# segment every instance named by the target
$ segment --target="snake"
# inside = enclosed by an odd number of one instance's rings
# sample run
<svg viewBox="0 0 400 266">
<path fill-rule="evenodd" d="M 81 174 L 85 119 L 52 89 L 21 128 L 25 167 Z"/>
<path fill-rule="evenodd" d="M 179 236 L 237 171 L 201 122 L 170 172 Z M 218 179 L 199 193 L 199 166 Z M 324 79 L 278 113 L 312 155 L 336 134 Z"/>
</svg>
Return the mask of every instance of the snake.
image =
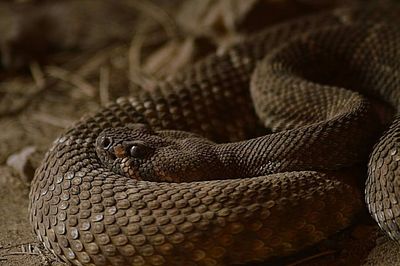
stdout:
<svg viewBox="0 0 400 266">
<path fill-rule="evenodd" d="M 29 209 L 30 222 L 40 242 L 60 259 L 72 265 L 227 265 L 261 261 L 291 255 L 314 245 L 347 227 L 357 219 L 359 211 L 364 208 L 362 189 L 350 180 L 366 181 L 365 196 L 366 205 L 379 226 L 395 240 L 400 240 L 399 219 L 398 162 L 400 158 L 400 119 L 395 114 L 387 124 L 382 123 L 374 101 L 380 101 L 396 114 L 400 99 L 400 38 L 398 9 L 396 5 L 369 5 L 349 6 L 299 18 L 270 27 L 225 50 L 214 54 L 150 88 L 144 88 L 127 97 L 121 98 L 91 115 L 86 115 L 55 140 L 37 170 L 31 185 Z M 358 165 L 368 167 L 364 174 L 349 174 L 347 170 Z"/>
</svg>

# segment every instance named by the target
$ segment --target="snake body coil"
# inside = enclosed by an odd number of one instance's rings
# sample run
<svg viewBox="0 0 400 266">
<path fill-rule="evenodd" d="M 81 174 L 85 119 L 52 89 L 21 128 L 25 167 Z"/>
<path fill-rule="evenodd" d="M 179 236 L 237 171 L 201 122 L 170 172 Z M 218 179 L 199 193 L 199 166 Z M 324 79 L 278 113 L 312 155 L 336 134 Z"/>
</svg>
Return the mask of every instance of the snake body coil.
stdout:
<svg viewBox="0 0 400 266">
<path fill-rule="evenodd" d="M 34 231 L 45 246 L 63 260 L 78 265 L 217 265 L 249 262 L 287 255 L 311 245 L 348 226 L 362 206 L 356 189 L 346 182 L 342 169 L 366 160 L 376 139 L 377 120 L 369 101 L 360 94 L 379 98 L 398 110 L 400 98 L 400 34 L 396 7 L 383 7 L 344 8 L 278 25 L 223 53 L 211 56 L 172 80 L 161 83 L 158 87 L 121 100 L 82 120 L 55 141 L 35 175 L 30 194 L 30 218 Z M 366 192 L 369 209 L 382 228 L 396 239 L 400 239 L 399 218 L 397 163 L 400 159 L 399 142 L 400 120 L 395 118 L 390 128 L 376 145 L 370 159 Z M 256 137 L 260 122 L 272 130 L 271 134 Z M 192 133 L 164 129 L 186 130 Z"/>
</svg>

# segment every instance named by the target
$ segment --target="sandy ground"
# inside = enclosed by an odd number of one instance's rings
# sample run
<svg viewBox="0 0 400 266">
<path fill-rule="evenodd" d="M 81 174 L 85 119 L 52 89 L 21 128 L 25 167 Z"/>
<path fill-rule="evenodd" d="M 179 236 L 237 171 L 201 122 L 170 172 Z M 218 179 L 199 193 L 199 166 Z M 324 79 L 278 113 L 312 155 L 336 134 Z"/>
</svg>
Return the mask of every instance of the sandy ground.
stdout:
<svg viewBox="0 0 400 266">
<path fill-rule="evenodd" d="M 46 253 L 36 240 L 35 236 L 31 232 L 31 228 L 28 219 L 27 213 L 29 188 L 26 183 L 20 181 L 16 175 L 12 173 L 8 167 L 0 167 L 0 210 L 1 214 L 0 221 L 0 265 L 19 265 L 63 265 L 55 262 L 50 253 Z"/>
<path fill-rule="evenodd" d="M 390 240 L 387 236 L 383 236 L 379 240 L 376 246 L 370 253 L 364 262 L 364 266 L 391 266 L 400 265 L 400 248 L 399 244 Z"/>
<path fill-rule="evenodd" d="M 129 42 L 114 44 L 98 50 L 82 53 L 58 53 L 54 62 L 44 65 L 32 63 L 23 71 L 0 73 L 0 214 L 0 265 L 63 265 L 40 245 L 31 231 L 28 219 L 28 204 L 29 184 L 32 177 L 31 173 L 39 164 L 44 153 L 49 147 L 53 139 L 81 116 L 93 112 L 106 103 L 135 89 L 135 83 L 151 83 L 147 73 L 157 77 L 162 77 L 170 74 L 165 70 L 176 71 L 202 55 L 201 51 L 215 49 L 214 44 L 192 36 L 161 45 L 159 40 L 148 41 L 148 45 L 139 37 Z M 363 265 L 400 265 L 400 248 L 382 235 L 367 214 L 363 214 L 354 226 L 325 241 L 318 246 L 289 258 L 276 260 L 258 265 Z M 216 22 L 220 31 L 222 22 L 217 13 L 226 10 L 222 4 L 211 4 L 207 7 L 204 1 L 194 1 L 201 4 L 197 9 L 198 23 L 185 25 L 187 32 L 203 22 L 209 26 Z M 28 156 L 26 162 L 13 167 L 8 166 L 6 162 L 11 155 L 19 154 L 28 147 L 34 148 L 34 152 Z M 162 15 L 158 9 L 150 9 L 162 19 L 150 22 L 145 25 L 168 24 L 168 17 Z M 130 55 L 137 55 L 139 50 L 148 56 L 137 66 Z M 278 10 L 291 10 L 285 13 L 289 17 L 293 15 L 293 6 L 278 5 L 277 10 L 271 9 L 271 14 Z M 241 6 L 240 19 L 248 26 L 244 18 L 249 9 L 250 4 Z M 217 14 L 207 16 L 200 15 L 208 8 Z M 186 57 L 176 60 L 176 52 L 186 52 Z M 230 20 L 226 18 L 226 32 L 229 31 Z M 229 43 L 239 36 L 235 36 L 224 39 Z M 164 36 L 170 34 L 167 27 L 163 28 L 168 33 L 156 36 Z M 186 11 L 177 18 L 183 20 Z M 157 51 L 153 53 L 148 52 L 155 47 Z M 271 23 L 278 19 L 271 16 Z M 141 44 L 142 50 L 137 49 Z M 24 170 L 17 169 L 24 166 Z M 274 3 L 281 1 L 270 1 Z"/>
</svg>

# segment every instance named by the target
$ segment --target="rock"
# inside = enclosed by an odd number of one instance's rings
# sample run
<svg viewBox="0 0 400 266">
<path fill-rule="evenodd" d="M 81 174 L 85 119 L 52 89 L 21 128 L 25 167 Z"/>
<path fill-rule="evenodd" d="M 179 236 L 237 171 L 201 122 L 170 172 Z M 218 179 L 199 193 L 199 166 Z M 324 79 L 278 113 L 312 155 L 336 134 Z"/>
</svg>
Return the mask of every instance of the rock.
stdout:
<svg viewBox="0 0 400 266">
<path fill-rule="evenodd" d="M 7 160 L 6 164 L 15 170 L 21 177 L 25 182 L 29 182 L 33 179 L 35 170 L 32 164 L 30 159 L 32 154 L 36 151 L 36 147 L 30 146 L 23 149 L 19 152 L 9 156 Z"/>
</svg>

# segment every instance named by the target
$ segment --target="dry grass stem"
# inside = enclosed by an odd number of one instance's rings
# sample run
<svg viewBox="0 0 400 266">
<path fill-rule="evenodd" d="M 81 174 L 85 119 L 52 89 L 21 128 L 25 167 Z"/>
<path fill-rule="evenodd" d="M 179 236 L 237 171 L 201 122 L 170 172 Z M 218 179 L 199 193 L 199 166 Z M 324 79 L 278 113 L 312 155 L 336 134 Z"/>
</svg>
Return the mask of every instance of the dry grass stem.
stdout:
<svg viewBox="0 0 400 266">
<path fill-rule="evenodd" d="M 163 9 L 159 7 L 154 3 L 150 1 L 144 0 L 137 0 L 129 3 L 130 6 L 144 13 L 149 15 L 149 16 L 160 24 L 169 38 L 175 38 L 178 34 L 178 29 L 175 20 Z"/>
<path fill-rule="evenodd" d="M 130 81 L 134 82 L 140 80 L 140 75 L 137 74 L 140 73 L 141 65 L 141 49 L 144 42 L 144 37 L 141 35 L 136 34 L 133 38 L 130 44 L 128 51 L 128 64 L 129 70 L 128 72 Z"/>
<path fill-rule="evenodd" d="M 45 70 L 46 73 L 50 76 L 71 84 L 77 87 L 83 91 L 86 95 L 90 97 L 94 97 L 97 90 L 97 89 L 88 82 L 80 75 L 76 73 L 72 73 L 69 71 L 65 69 L 55 66 L 47 66 Z"/>
<path fill-rule="evenodd" d="M 66 119 L 58 117 L 53 116 L 48 113 L 36 113 L 32 115 L 32 118 L 38 121 L 43 122 L 50 125 L 64 129 L 66 128 L 73 123 L 73 120 Z"/>
<path fill-rule="evenodd" d="M 292 263 L 291 263 L 286 266 L 297 266 L 306 263 L 312 260 L 314 260 L 321 257 L 332 255 L 338 252 L 334 250 L 329 250 L 304 258 Z"/>
<path fill-rule="evenodd" d="M 104 66 L 100 68 L 99 86 L 99 90 L 100 102 L 102 106 L 105 106 L 110 100 L 109 90 L 110 78 L 110 71 L 109 67 L 105 66 Z"/>
<path fill-rule="evenodd" d="M 36 87 L 40 90 L 44 89 L 46 85 L 46 79 L 44 74 L 40 66 L 37 62 L 34 62 L 30 64 L 30 71 L 35 84 L 36 84 Z"/>
<path fill-rule="evenodd" d="M 76 68 L 76 73 L 79 73 L 80 76 L 85 78 L 90 75 L 98 71 L 100 67 L 104 64 L 114 55 L 116 50 L 120 49 L 120 45 L 114 45 L 100 50 L 88 59 L 83 61 L 81 66 Z"/>
</svg>

